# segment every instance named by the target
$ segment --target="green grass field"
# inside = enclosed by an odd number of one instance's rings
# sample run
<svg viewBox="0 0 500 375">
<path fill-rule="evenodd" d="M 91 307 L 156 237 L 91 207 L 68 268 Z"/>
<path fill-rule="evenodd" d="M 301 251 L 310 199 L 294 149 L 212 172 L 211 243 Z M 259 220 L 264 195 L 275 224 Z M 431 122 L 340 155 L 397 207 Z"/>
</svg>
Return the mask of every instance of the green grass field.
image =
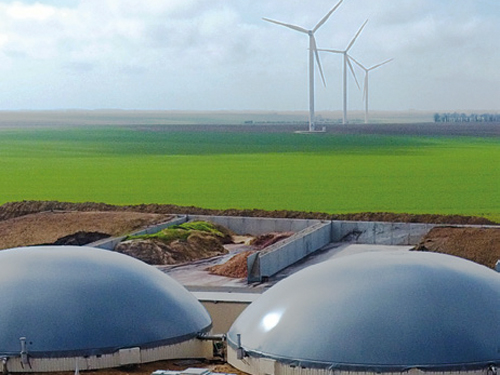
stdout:
<svg viewBox="0 0 500 375">
<path fill-rule="evenodd" d="M 245 208 L 280 209 L 342 213 L 375 211 L 479 215 L 500 221 L 500 138 L 378 136 L 358 135 L 330 135 L 312 136 L 292 134 L 198 133 L 140 129 L 131 127 L 81 127 L 0 129 L 0 203 L 23 200 L 93 201 L 114 204 L 163 203 L 200 206 L 206 208 Z"/>
</svg>

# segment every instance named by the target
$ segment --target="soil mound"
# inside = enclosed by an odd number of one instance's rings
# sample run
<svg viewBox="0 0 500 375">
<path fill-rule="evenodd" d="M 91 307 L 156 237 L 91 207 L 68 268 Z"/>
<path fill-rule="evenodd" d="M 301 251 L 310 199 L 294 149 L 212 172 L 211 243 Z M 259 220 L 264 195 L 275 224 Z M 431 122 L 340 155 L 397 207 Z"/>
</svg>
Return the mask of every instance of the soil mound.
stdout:
<svg viewBox="0 0 500 375">
<path fill-rule="evenodd" d="M 152 265 L 167 265 L 178 264 L 225 254 L 229 252 L 222 244 L 231 242 L 231 236 L 229 230 L 221 226 L 206 222 L 189 222 L 183 224 L 164 229 L 157 234 L 133 237 L 126 241 L 121 242 L 115 247 L 115 251 L 123 253 L 132 256 Z"/>
<path fill-rule="evenodd" d="M 293 232 L 271 232 L 258 236 L 250 241 L 249 242 L 249 246 L 253 249 L 236 254 L 223 264 L 212 266 L 208 268 L 209 272 L 216 275 L 234 278 L 245 278 L 248 276 L 247 265 L 247 259 L 251 254 L 264 249 L 272 245 L 293 235 Z"/>
<path fill-rule="evenodd" d="M 193 235 L 186 241 L 177 240 L 167 244 L 158 239 L 132 240 L 122 242 L 116 246 L 115 251 L 134 257 L 152 265 L 169 265 L 185 263 L 195 260 L 221 255 L 228 252 L 219 241 L 212 236 L 197 235 Z"/>
<path fill-rule="evenodd" d="M 0 249 L 43 244 L 53 244 L 57 241 L 67 236 L 75 236 L 79 232 L 98 232 L 108 236 L 116 236 L 125 235 L 148 226 L 168 221 L 173 216 L 161 214 L 149 214 L 134 212 L 104 212 L 100 211 L 70 212 L 53 212 L 49 211 L 24 215 L 0 221 Z"/>
<path fill-rule="evenodd" d="M 271 232 L 259 236 L 249 243 L 257 250 L 261 250 L 291 236 L 295 233 L 292 232 Z"/>
<path fill-rule="evenodd" d="M 500 228 L 470 228 L 448 227 L 436 227 L 429 232 L 415 248 L 416 250 L 438 252 L 457 256 L 488 266 L 486 267 L 494 268 L 497 261 L 500 260 Z"/>
<path fill-rule="evenodd" d="M 79 231 L 77 232 L 60 238 L 53 243 L 53 245 L 68 245 L 81 246 L 98 241 L 102 239 L 109 238 L 110 236 L 109 234 L 98 232 L 89 232 Z"/>
<path fill-rule="evenodd" d="M 222 276 L 234 278 L 245 278 L 248 276 L 247 265 L 247 258 L 252 254 L 256 252 L 253 250 L 243 252 L 239 253 L 232 257 L 226 262 L 222 264 L 209 267 L 208 270 L 211 274 Z"/>
</svg>

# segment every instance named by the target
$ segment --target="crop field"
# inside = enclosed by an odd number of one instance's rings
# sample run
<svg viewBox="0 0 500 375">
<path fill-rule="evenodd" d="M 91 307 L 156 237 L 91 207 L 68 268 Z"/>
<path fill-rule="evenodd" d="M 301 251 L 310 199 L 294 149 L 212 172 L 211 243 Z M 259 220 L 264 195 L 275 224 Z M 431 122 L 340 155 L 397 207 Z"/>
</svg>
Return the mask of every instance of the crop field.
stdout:
<svg viewBox="0 0 500 375">
<path fill-rule="evenodd" d="M 76 202 L 90 201 L 116 204 L 164 203 L 212 208 L 258 208 L 270 210 L 293 210 L 335 213 L 370 212 L 394 212 L 478 215 L 500 221 L 500 137 L 488 137 L 391 134 L 353 134 L 331 133 L 320 135 L 303 135 L 279 131 L 240 131 L 237 126 L 220 131 L 200 131 L 196 128 L 169 126 L 101 126 L 84 126 L 0 127 L 0 203 L 24 200 L 54 200 Z"/>
</svg>

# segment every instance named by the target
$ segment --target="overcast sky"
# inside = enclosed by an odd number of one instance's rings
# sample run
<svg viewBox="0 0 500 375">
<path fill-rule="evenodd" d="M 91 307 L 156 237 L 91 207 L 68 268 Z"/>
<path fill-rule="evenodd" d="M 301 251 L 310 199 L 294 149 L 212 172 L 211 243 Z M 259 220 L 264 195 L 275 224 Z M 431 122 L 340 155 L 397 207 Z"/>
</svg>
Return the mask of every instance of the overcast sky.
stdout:
<svg viewBox="0 0 500 375">
<path fill-rule="evenodd" d="M 261 20 L 266 17 L 311 29 L 339 0 L 66 0 L 24 1 L 0 1 L 0 110 L 27 109 L 101 108 L 179 110 L 308 110 L 308 40 L 307 35 Z M 344 49 L 364 21 L 370 19 L 350 53 L 365 66 L 372 66 L 391 57 L 394 61 L 370 73 L 370 107 L 377 110 L 500 110 L 500 2 L 496 0 L 344 0 L 338 9 L 316 33 L 318 48 Z M 327 82 L 325 89 L 316 75 L 316 110 L 340 110 L 342 106 L 341 84 L 342 62 L 340 55 L 321 53 L 321 59 Z M 362 109 L 362 92 L 355 87 L 350 76 L 349 108 Z M 363 72 L 357 69 L 358 79 L 363 82 Z"/>
</svg>

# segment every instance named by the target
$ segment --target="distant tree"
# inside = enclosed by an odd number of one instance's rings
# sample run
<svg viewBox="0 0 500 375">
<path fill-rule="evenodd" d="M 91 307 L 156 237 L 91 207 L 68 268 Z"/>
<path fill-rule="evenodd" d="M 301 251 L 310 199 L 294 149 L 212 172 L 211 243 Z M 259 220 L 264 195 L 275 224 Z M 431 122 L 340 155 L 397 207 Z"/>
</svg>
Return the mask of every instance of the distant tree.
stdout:
<svg viewBox="0 0 500 375">
<path fill-rule="evenodd" d="M 500 122 L 500 113 L 484 113 L 482 114 L 472 113 L 469 115 L 465 113 L 459 113 L 457 112 L 451 113 L 435 113 L 433 117 L 435 122 Z"/>
</svg>

